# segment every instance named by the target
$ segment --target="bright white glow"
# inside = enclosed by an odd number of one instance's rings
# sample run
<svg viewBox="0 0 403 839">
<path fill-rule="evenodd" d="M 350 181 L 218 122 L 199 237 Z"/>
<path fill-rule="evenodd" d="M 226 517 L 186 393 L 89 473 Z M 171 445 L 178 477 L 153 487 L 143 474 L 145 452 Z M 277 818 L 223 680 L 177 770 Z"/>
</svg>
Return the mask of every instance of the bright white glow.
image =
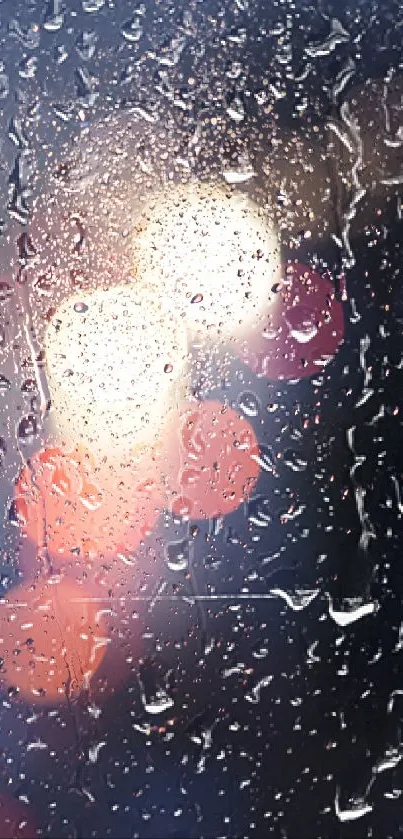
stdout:
<svg viewBox="0 0 403 839">
<path fill-rule="evenodd" d="M 205 334 L 206 340 L 219 338 L 226 341 L 248 335 L 270 308 L 273 297 L 270 290 L 280 276 L 280 253 L 276 234 L 269 225 L 263 211 L 246 196 L 222 185 L 192 183 L 172 188 L 152 198 L 135 226 L 133 237 L 134 267 L 139 283 L 163 290 L 169 302 L 184 319 L 191 336 Z"/>
<path fill-rule="evenodd" d="M 179 320 L 163 307 L 160 297 L 139 293 L 135 285 L 121 285 L 105 290 L 99 289 L 69 297 L 58 307 L 44 339 L 49 386 L 57 428 L 64 440 L 88 445 L 94 454 L 119 455 L 140 445 L 151 444 L 157 439 L 168 414 L 175 406 L 182 390 L 186 385 L 186 368 L 187 350 L 185 330 Z"/>
</svg>

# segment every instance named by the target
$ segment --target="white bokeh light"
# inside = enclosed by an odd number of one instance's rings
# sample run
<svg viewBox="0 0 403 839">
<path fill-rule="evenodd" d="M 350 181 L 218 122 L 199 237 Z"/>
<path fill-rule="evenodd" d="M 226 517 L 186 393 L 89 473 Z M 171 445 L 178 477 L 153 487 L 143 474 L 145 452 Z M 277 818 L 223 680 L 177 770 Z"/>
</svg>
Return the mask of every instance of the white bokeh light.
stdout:
<svg viewBox="0 0 403 839">
<path fill-rule="evenodd" d="M 153 196 L 137 221 L 133 233 L 134 270 L 141 286 L 155 289 L 157 294 L 165 294 L 169 303 L 183 318 L 190 337 L 224 341 L 245 337 L 257 326 L 273 304 L 272 286 L 281 276 L 280 249 L 275 231 L 269 224 L 264 212 L 246 196 L 220 184 L 192 183 L 180 186 L 174 185 L 163 193 Z"/>
<path fill-rule="evenodd" d="M 94 455 L 120 456 L 137 446 L 152 445 L 158 437 L 163 426 L 186 386 L 187 347 L 185 330 L 179 319 L 175 318 L 155 295 L 139 294 L 135 285 L 119 285 L 105 290 L 99 289 L 69 297 L 59 306 L 46 332 L 44 341 L 49 388 L 52 401 L 54 424 L 63 442 L 81 442 L 90 447 Z"/>
</svg>

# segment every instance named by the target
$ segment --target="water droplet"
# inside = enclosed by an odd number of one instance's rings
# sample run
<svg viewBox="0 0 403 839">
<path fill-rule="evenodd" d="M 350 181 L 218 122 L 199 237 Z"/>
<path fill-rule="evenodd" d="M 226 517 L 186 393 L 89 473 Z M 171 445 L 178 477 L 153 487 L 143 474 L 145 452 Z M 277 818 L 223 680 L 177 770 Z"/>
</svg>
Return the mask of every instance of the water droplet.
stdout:
<svg viewBox="0 0 403 839">
<path fill-rule="evenodd" d="M 105 5 L 105 0 L 82 0 L 82 5 L 83 11 L 89 13 L 93 13 L 99 11 Z"/>
<path fill-rule="evenodd" d="M 11 286 L 6 282 L 0 282 L 0 301 L 3 302 L 7 301 L 12 295 L 13 294 L 13 290 Z"/>
<path fill-rule="evenodd" d="M 94 31 L 86 31 L 84 30 L 79 36 L 76 41 L 76 51 L 83 61 L 89 61 L 94 55 L 96 47 L 97 39 L 96 35 Z"/>
<path fill-rule="evenodd" d="M 26 29 L 22 28 L 17 20 L 14 19 L 9 22 L 9 34 L 15 36 L 25 49 L 34 50 L 38 48 L 40 41 L 40 28 L 38 24 L 33 21 Z"/>
<path fill-rule="evenodd" d="M 155 696 L 147 697 L 143 694 L 142 698 L 144 709 L 150 714 L 161 714 L 168 710 L 174 706 L 174 700 L 169 696 L 165 690 L 159 689 Z"/>
<path fill-rule="evenodd" d="M 35 393 L 37 389 L 37 384 L 35 380 L 36 379 L 28 378 L 23 383 L 21 387 L 21 392 L 25 394 L 28 394 Z"/>
<path fill-rule="evenodd" d="M 298 453 L 290 449 L 285 451 L 283 457 L 283 463 L 290 468 L 293 472 L 300 472 L 304 471 L 307 467 L 307 460 L 303 459 Z"/>
<path fill-rule="evenodd" d="M 173 369 L 173 365 L 170 363 L 166 363 L 164 367 L 164 373 L 172 373 Z"/>
<path fill-rule="evenodd" d="M 269 499 L 262 495 L 258 495 L 250 501 L 247 506 L 247 516 L 250 523 L 260 528 L 267 528 L 272 518 L 269 509 Z"/>
<path fill-rule="evenodd" d="M 54 32 L 59 30 L 62 28 L 64 21 L 64 14 L 62 6 L 62 0 L 50 0 L 47 7 L 43 25 L 44 29 L 50 32 Z"/>
<path fill-rule="evenodd" d="M 178 572 L 187 570 L 189 566 L 189 558 L 190 548 L 188 539 L 176 541 L 167 544 L 165 548 L 165 560 L 167 565 L 170 570 Z"/>
<path fill-rule="evenodd" d="M 28 509 L 27 504 L 24 498 L 20 497 L 11 501 L 8 512 L 8 520 L 11 525 L 17 527 L 25 527 L 28 521 Z"/>
<path fill-rule="evenodd" d="M 122 35 L 127 41 L 132 42 L 137 42 L 140 40 L 142 33 L 142 25 L 140 20 L 138 16 L 134 16 L 123 24 L 121 31 Z"/>
<path fill-rule="evenodd" d="M 38 60 L 36 56 L 29 56 L 20 61 L 18 70 L 20 77 L 26 79 L 33 78 L 36 73 L 38 64 Z"/>
<path fill-rule="evenodd" d="M 203 300 L 203 295 L 200 293 L 199 293 L 195 295 L 194 296 L 191 300 L 192 305 L 193 304 L 196 304 L 202 302 Z"/>
<path fill-rule="evenodd" d="M 5 392 L 11 389 L 11 382 L 4 376 L 0 374 L 0 392 Z"/>
<path fill-rule="evenodd" d="M 36 418 L 33 414 L 29 414 L 21 419 L 18 428 L 18 436 L 21 442 L 26 443 L 32 442 L 37 433 L 37 422 Z"/>
<path fill-rule="evenodd" d="M 40 275 L 34 283 L 34 287 L 37 292 L 42 296 L 52 296 L 54 293 L 55 284 L 55 280 L 51 274 L 47 275 Z"/>
<path fill-rule="evenodd" d="M 0 100 L 4 99 L 8 96 L 9 92 L 9 81 L 8 77 L 4 72 L 0 72 Z"/>
<path fill-rule="evenodd" d="M 260 402 L 256 394 L 251 391 L 244 391 L 239 395 L 238 400 L 238 406 L 246 416 L 250 417 L 254 417 L 258 416 L 261 407 Z"/>
<path fill-rule="evenodd" d="M 311 310 L 306 307 L 297 305 L 291 309 L 286 313 L 285 317 L 289 330 L 290 334 L 298 343 L 305 344 L 312 340 L 318 334 L 318 326 L 315 319 L 315 315 Z"/>
<path fill-rule="evenodd" d="M 74 310 L 76 313 L 83 314 L 88 311 L 88 305 L 83 302 L 78 302 L 74 304 Z"/>
<path fill-rule="evenodd" d="M 141 697 L 144 709 L 150 714 L 159 714 L 164 712 L 173 707 L 175 701 L 168 695 L 167 688 L 167 678 L 164 679 L 164 687 L 160 683 L 160 675 L 159 671 L 154 660 L 147 659 L 140 667 L 139 678 L 141 693 Z"/>
</svg>

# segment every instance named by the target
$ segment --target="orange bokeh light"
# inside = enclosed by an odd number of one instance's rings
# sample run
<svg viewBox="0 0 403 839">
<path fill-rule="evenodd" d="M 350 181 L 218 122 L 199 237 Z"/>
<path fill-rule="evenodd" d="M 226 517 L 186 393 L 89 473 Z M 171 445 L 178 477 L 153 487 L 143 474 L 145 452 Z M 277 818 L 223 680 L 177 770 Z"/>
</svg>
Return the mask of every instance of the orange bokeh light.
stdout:
<svg viewBox="0 0 403 839">
<path fill-rule="evenodd" d="M 162 505 L 161 497 L 152 457 L 133 458 L 124 468 L 99 471 L 95 468 L 89 453 L 78 447 L 72 452 L 66 454 L 59 448 L 48 448 L 35 454 L 19 476 L 15 491 L 15 510 L 22 530 L 41 555 L 48 557 L 54 570 L 74 561 L 91 564 L 95 559 L 108 559 L 114 556 L 118 547 L 134 550 L 152 530 Z M 22 550 L 22 567 L 24 571 L 24 554 Z"/>
<path fill-rule="evenodd" d="M 82 690 L 89 690 L 92 676 L 98 670 L 106 651 L 108 643 L 98 605 L 86 596 L 85 589 L 66 580 L 51 578 L 46 582 L 42 581 L 32 586 L 20 585 L 10 590 L 0 601 L 0 653 L 3 663 L 0 674 L 12 694 L 14 687 L 23 699 L 37 703 L 61 702 L 74 697 Z"/>
<path fill-rule="evenodd" d="M 178 414 L 177 421 L 173 427 L 167 445 L 165 480 L 173 513 L 195 519 L 202 519 L 225 515 L 232 512 L 249 497 L 255 486 L 259 475 L 258 455 L 259 449 L 256 436 L 250 423 L 232 409 L 217 401 L 212 400 L 193 405 L 188 403 Z"/>
</svg>

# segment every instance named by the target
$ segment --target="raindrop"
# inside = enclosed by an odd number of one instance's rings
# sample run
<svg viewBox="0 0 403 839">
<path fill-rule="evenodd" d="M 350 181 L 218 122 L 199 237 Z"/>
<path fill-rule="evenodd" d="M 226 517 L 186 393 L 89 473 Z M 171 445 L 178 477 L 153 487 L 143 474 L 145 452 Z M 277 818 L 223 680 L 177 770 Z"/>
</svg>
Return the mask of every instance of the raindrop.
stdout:
<svg viewBox="0 0 403 839">
<path fill-rule="evenodd" d="M 258 641 L 254 646 L 252 652 L 252 656 L 257 659 L 262 659 L 267 657 L 269 650 L 267 642 Z"/>
<path fill-rule="evenodd" d="M 54 50 L 54 58 L 57 64 L 60 65 L 66 60 L 68 56 L 68 52 L 64 44 L 61 45 L 57 45 Z"/>
<path fill-rule="evenodd" d="M 20 497 L 11 501 L 8 512 L 8 520 L 11 525 L 18 528 L 26 526 L 28 521 L 28 508 L 25 499 Z"/>
<path fill-rule="evenodd" d="M 36 418 L 33 414 L 29 414 L 21 419 L 18 428 L 18 437 L 22 443 L 28 443 L 32 442 L 37 433 L 37 422 Z"/>
<path fill-rule="evenodd" d="M 11 388 L 11 383 L 8 378 L 7 379 L 4 375 L 0 374 L 0 392 L 5 392 L 10 390 Z"/>
<path fill-rule="evenodd" d="M 83 302 L 76 302 L 74 306 L 74 310 L 76 313 L 83 314 L 88 311 L 88 305 Z"/>
<path fill-rule="evenodd" d="M 189 566 L 189 561 L 190 547 L 188 539 L 186 539 L 168 543 L 165 548 L 165 562 L 170 570 L 178 572 L 187 570 Z"/>
<path fill-rule="evenodd" d="M 270 447 L 264 445 L 260 445 L 258 455 L 253 455 L 253 459 L 258 462 L 261 469 L 266 472 L 272 473 L 276 472 L 276 461 L 274 453 Z"/>
<path fill-rule="evenodd" d="M 35 380 L 31 378 L 27 378 L 23 383 L 21 387 L 21 392 L 24 394 L 28 394 L 35 393 L 37 390 L 37 384 Z"/>
<path fill-rule="evenodd" d="M 105 4 L 105 0 L 82 0 L 82 5 L 83 11 L 89 13 L 93 13 L 99 11 Z"/>
<path fill-rule="evenodd" d="M 34 50 L 38 48 L 40 41 L 40 28 L 38 24 L 33 22 L 25 29 L 21 27 L 17 20 L 14 19 L 9 22 L 9 31 L 10 35 L 15 35 L 22 46 L 27 49 Z"/>
<path fill-rule="evenodd" d="M 138 16 L 134 16 L 123 24 L 121 31 L 123 37 L 128 41 L 133 43 L 139 41 L 141 37 L 142 33 L 142 25 L 140 20 Z"/>
<path fill-rule="evenodd" d="M 307 466 L 307 461 L 301 457 L 294 451 L 290 449 L 284 452 L 283 459 L 284 464 L 290 468 L 294 472 L 304 472 Z"/>
<path fill-rule="evenodd" d="M 7 75 L 4 71 L 4 65 L 0 61 L 0 100 L 4 99 L 8 96 L 9 92 L 9 80 Z"/>
<path fill-rule="evenodd" d="M 268 498 L 262 495 L 259 495 L 248 502 L 247 509 L 247 517 L 249 522 L 259 528 L 267 528 L 272 519 L 269 509 L 269 502 Z"/>
<path fill-rule="evenodd" d="M 4 461 L 7 450 L 6 444 L 4 438 L 0 437 L 0 468 L 2 468 L 4 464 Z"/>
<path fill-rule="evenodd" d="M 174 706 L 174 700 L 169 695 L 167 691 L 166 679 L 164 679 L 165 684 L 163 688 L 159 682 L 159 675 L 155 661 L 148 659 L 140 666 L 139 681 L 143 706 L 147 713 L 152 714 L 161 714 Z"/>
<path fill-rule="evenodd" d="M 64 21 L 64 14 L 62 6 L 62 0 L 50 0 L 47 7 L 43 25 L 45 30 L 52 32 L 58 31 L 62 28 Z"/>
<path fill-rule="evenodd" d="M 144 693 L 142 696 L 143 705 L 147 713 L 155 715 L 163 713 L 173 707 L 174 701 L 165 690 L 159 689 L 154 696 L 147 697 Z"/>
<path fill-rule="evenodd" d="M 38 60 L 36 56 L 28 56 L 20 62 L 18 71 L 21 78 L 27 79 L 32 78 L 35 76 L 37 70 Z"/>
<path fill-rule="evenodd" d="M 83 31 L 79 36 L 76 41 L 76 50 L 79 55 L 83 61 L 89 61 L 94 55 L 96 47 L 97 39 L 96 35 L 94 31 Z"/>
<path fill-rule="evenodd" d="M 37 279 L 34 284 L 35 290 L 39 292 L 40 295 L 47 296 L 52 296 L 54 293 L 55 282 L 54 278 L 50 275 L 40 275 Z"/>
<path fill-rule="evenodd" d="M 315 319 L 315 315 L 306 307 L 297 305 L 288 311 L 285 317 L 289 330 L 290 334 L 298 343 L 305 344 L 312 340 L 318 334 L 318 325 Z"/>
<path fill-rule="evenodd" d="M 170 363 L 166 363 L 164 367 L 164 373 L 172 373 L 173 369 L 173 365 Z"/>
<path fill-rule="evenodd" d="M 244 391 L 239 395 L 238 402 L 238 406 L 247 417 L 254 417 L 258 416 L 261 407 L 260 402 L 256 394 L 251 391 Z"/>
<path fill-rule="evenodd" d="M 8 128 L 8 135 L 10 139 L 17 148 L 21 150 L 25 149 L 29 147 L 29 143 L 28 139 L 25 134 L 21 121 L 17 118 L 13 117 L 10 122 Z M 23 236 L 19 238 L 21 238 L 25 241 L 27 240 L 27 236 Z"/>
</svg>

